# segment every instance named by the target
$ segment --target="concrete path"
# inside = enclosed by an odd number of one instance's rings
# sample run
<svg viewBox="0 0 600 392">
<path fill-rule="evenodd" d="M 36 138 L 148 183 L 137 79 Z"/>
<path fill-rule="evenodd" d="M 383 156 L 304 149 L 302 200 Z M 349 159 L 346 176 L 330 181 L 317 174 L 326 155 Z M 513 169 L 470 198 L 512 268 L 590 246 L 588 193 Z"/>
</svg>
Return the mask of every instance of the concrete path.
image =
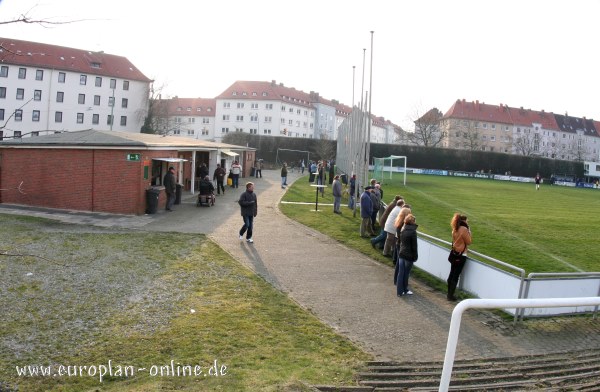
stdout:
<svg viewBox="0 0 600 392">
<path fill-rule="evenodd" d="M 119 215 L 73 212 L 0 205 L 0 213 L 22 214 L 45 217 L 71 223 L 151 231 L 169 231 L 206 234 L 239 261 L 247 266 L 340 333 L 380 360 L 443 360 L 453 304 L 445 301 L 445 296 L 411 278 L 411 287 L 416 295 L 400 298 L 396 297 L 392 268 L 380 264 L 362 254 L 343 246 L 320 233 L 288 219 L 279 212 L 278 204 L 285 191 L 280 187 L 279 171 L 264 171 L 264 179 L 253 179 L 258 197 L 259 212 L 255 222 L 254 245 L 239 240 L 238 232 L 242 222 L 237 201 L 244 188 L 232 189 L 227 187 L 225 196 L 218 196 L 215 207 L 195 207 L 195 197 L 188 195 L 172 214 L 160 210 L 157 214 L 136 217 Z M 463 318 L 457 353 L 458 358 L 502 357 L 600 347 L 600 320 L 583 317 L 531 320 L 514 325 L 491 312 L 470 310 Z M 337 218 L 329 206 L 319 213 L 330 214 L 333 221 Z M 289 174 L 287 182 L 293 182 L 299 176 L 298 172 Z M 358 227 L 356 241 L 363 241 L 358 235 Z"/>
</svg>

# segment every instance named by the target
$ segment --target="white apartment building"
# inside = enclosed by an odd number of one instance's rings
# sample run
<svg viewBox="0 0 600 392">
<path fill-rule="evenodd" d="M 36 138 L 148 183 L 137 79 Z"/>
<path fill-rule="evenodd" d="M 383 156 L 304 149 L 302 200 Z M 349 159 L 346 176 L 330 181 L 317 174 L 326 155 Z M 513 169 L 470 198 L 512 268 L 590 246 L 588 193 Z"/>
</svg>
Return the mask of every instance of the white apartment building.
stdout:
<svg viewBox="0 0 600 392">
<path fill-rule="evenodd" d="M 160 99 L 155 102 L 154 119 L 153 128 L 163 135 L 182 136 L 205 140 L 215 140 L 215 134 L 214 130 L 215 120 L 215 111 L 216 100 L 203 98 L 181 98 L 176 97 L 169 99 Z"/>
<path fill-rule="evenodd" d="M 125 57 L 108 54 L 7 38 L 0 38 L 0 139 L 13 137 L 34 136 L 48 132 L 61 132 L 91 129 L 139 132 L 147 116 L 150 80 Z"/>
</svg>

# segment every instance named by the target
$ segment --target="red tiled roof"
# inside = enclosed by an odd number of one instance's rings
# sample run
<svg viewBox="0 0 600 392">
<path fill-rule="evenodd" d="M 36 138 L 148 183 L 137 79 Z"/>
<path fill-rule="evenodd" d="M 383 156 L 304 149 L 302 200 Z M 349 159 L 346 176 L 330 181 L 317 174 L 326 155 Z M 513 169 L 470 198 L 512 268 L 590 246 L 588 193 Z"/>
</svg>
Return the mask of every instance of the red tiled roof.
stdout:
<svg viewBox="0 0 600 392">
<path fill-rule="evenodd" d="M 182 98 L 177 97 L 167 100 L 161 100 L 159 104 L 167 103 L 168 107 L 168 115 L 185 116 L 193 116 L 214 117 L 216 108 L 216 99 L 210 98 Z"/>
<path fill-rule="evenodd" d="M 508 107 L 509 113 L 515 125 L 519 125 L 531 127 L 533 123 L 541 124 L 544 129 L 551 130 L 559 130 L 559 127 L 556 121 L 554 114 L 543 111 L 540 112 L 529 109 L 518 108 L 512 108 Z"/>
<path fill-rule="evenodd" d="M 133 65 L 127 58 L 102 52 L 95 52 L 53 45 L 6 38 L 0 38 L 0 45 L 4 48 L 0 50 L 0 63 L 11 64 L 33 67 L 45 68 L 118 78 L 147 82 L 152 81 Z"/>
<path fill-rule="evenodd" d="M 446 118 L 455 118 L 497 123 L 512 124 L 512 122 L 507 106 L 490 105 L 476 101 L 472 102 L 468 102 L 464 100 L 457 100 L 443 117 Z"/>
<path fill-rule="evenodd" d="M 598 135 L 600 138 L 600 122 L 598 121 L 593 121 L 594 128 L 595 128 Z"/>
</svg>

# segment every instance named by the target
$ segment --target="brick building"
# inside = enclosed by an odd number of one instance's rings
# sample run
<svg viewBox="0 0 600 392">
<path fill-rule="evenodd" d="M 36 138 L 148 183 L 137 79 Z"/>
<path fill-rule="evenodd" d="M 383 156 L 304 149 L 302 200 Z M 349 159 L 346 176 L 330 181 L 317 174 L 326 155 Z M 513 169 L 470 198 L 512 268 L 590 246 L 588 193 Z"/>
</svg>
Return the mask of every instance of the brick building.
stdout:
<svg viewBox="0 0 600 392">
<path fill-rule="evenodd" d="M 240 160 L 246 177 L 255 159 L 255 150 L 247 147 L 184 138 L 124 132 L 87 130 L 42 136 L 0 141 L 0 203 L 100 212 L 131 214 L 144 214 L 146 210 L 146 191 L 154 186 L 160 191 L 159 208 L 164 207 L 166 197 L 162 185 L 162 180 L 170 165 L 176 168 L 178 183 L 182 185 L 182 191 L 192 193 L 197 189 L 197 167 L 202 163 L 206 163 L 211 174 L 218 163 L 228 169 L 234 159 Z"/>
</svg>

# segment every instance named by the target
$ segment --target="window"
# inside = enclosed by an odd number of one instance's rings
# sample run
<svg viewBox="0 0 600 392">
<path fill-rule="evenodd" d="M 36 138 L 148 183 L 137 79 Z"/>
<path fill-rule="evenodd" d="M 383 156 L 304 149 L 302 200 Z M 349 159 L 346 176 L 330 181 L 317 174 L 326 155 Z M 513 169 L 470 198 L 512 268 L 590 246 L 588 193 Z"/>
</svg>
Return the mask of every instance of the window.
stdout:
<svg viewBox="0 0 600 392">
<path fill-rule="evenodd" d="M 283 124 L 285 124 L 285 119 L 283 118 L 280 119 L 281 124 L 285 125 Z"/>
<path fill-rule="evenodd" d="M 21 131 L 14 131 L 13 135 L 15 139 L 16 138 L 21 138 Z"/>
<path fill-rule="evenodd" d="M 1 66 L 0 69 L 0 77 L 8 77 L 8 66 Z"/>
<path fill-rule="evenodd" d="M 115 106 L 114 105 L 115 98 L 113 97 L 109 97 L 108 104 L 109 107 Z"/>
<path fill-rule="evenodd" d="M 40 90 L 34 90 L 34 100 L 37 101 L 41 101 L 41 99 L 42 91 Z"/>
<path fill-rule="evenodd" d="M 271 130 L 269 129 L 264 129 L 263 132 L 263 134 L 271 134 Z"/>
<path fill-rule="evenodd" d="M 99 114 L 93 114 L 92 117 L 92 124 L 96 125 L 99 124 Z"/>
<path fill-rule="evenodd" d="M 209 118 L 203 118 L 203 119 L 202 123 L 204 124 L 208 124 L 210 123 Z"/>
<path fill-rule="evenodd" d="M 293 113 L 293 109 L 291 106 L 289 109 L 289 113 Z"/>
<path fill-rule="evenodd" d="M 129 81 L 125 81 L 127 80 L 123 81 L 123 90 L 129 90 Z"/>
<path fill-rule="evenodd" d="M 236 117 L 236 121 L 244 121 L 244 116 L 242 115 L 237 115 Z"/>
<path fill-rule="evenodd" d="M 116 79 L 110 79 L 110 87 L 111 89 L 115 89 L 116 87 Z"/>
<path fill-rule="evenodd" d="M 32 131 L 31 134 L 32 138 L 33 137 L 39 136 L 39 131 Z"/>
<path fill-rule="evenodd" d="M 286 106 L 284 105 L 281 106 L 281 111 L 285 111 L 286 110 Z"/>
<path fill-rule="evenodd" d="M 231 116 L 227 115 L 223 115 L 223 118 L 222 116 L 223 121 L 229 121 L 229 117 Z"/>
<path fill-rule="evenodd" d="M 100 101 L 101 99 L 100 95 L 94 95 L 94 105 L 98 106 L 100 105 Z"/>
<path fill-rule="evenodd" d="M 251 103 L 251 109 L 258 109 L 258 103 Z"/>
<path fill-rule="evenodd" d="M 62 123 L 62 112 L 57 111 L 56 113 L 55 111 L 55 122 L 58 123 Z"/>
<path fill-rule="evenodd" d="M 209 133 L 208 129 L 204 128 L 203 128 L 201 132 L 202 135 L 209 135 Z"/>
<path fill-rule="evenodd" d="M 127 108 L 128 106 L 128 99 L 126 98 L 122 98 L 122 108 Z"/>
<path fill-rule="evenodd" d="M 80 75 L 80 85 L 86 85 L 87 83 L 87 75 Z"/>
<path fill-rule="evenodd" d="M 107 125 L 112 125 L 113 121 L 113 117 L 112 115 L 108 115 L 107 118 Z"/>
<path fill-rule="evenodd" d="M 16 111 L 15 109 L 15 115 L 14 117 L 15 121 L 22 121 L 22 115 L 23 111 L 21 109 L 17 109 Z"/>
<path fill-rule="evenodd" d="M 195 118 L 193 117 L 189 117 L 188 119 L 188 123 L 195 123 Z"/>
<path fill-rule="evenodd" d="M 6 98 L 6 87 L 0 87 L 0 98 Z"/>
<path fill-rule="evenodd" d="M 0 109 L 0 120 L 4 120 L 4 113 L 5 113 L 4 109 Z M 1 137 L 0 140 L 2 140 Z"/>
<path fill-rule="evenodd" d="M 93 68 L 97 68 L 97 69 L 101 68 L 101 64 L 97 62 L 93 62 L 89 65 Z"/>
<path fill-rule="evenodd" d="M 223 105 L 224 108 L 230 108 L 230 103 L 228 102 L 224 102 Z"/>
<path fill-rule="evenodd" d="M 58 77 L 58 82 L 61 83 L 65 83 L 66 77 L 66 73 L 62 72 L 59 72 Z"/>
<path fill-rule="evenodd" d="M 488 128 L 487 127 L 487 123 L 484 123 L 482 124 L 484 129 Z"/>
<path fill-rule="evenodd" d="M 301 114 L 301 110 L 299 109 L 297 109 L 297 114 L 300 115 Z"/>
<path fill-rule="evenodd" d="M 191 107 L 187 107 L 186 110 L 187 112 L 191 112 Z"/>
<path fill-rule="evenodd" d="M 85 104 L 85 94 L 79 94 L 78 97 L 78 103 L 81 104 Z"/>
<path fill-rule="evenodd" d="M 35 80 L 41 81 L 42 79 L 43 81 L 43 70 L 36 70 L 36 75 Z"/>
<path fill-rule="evenodd" d="M 18 74 L 18 78 L 21 79 L 25 79 L 26 77 L 26 68 L 19 68 Z"/>
<path fill-rule="evenodd" d="M 288 121 L 288 125 L 293 125 L 293 120 L 289 119 Z"/>
<path fill-rule="evenodd" d="M 491 124 L 491 129 L 495 129 L 496 127 L 496 125 L 495 124 Z"/>
<path fill-rule="evenodd" d="M 58 91 L 57 94 L 56 98 L 56 102 L 63 102 L 64 100 L 64 92 Z"/>
<path fill-rule="evenodd" d="M 82 124 L 84 121 L 84 114 L 82 113 L 77 113 L 77 122 L 78 124 Z"/>
<path fill-rule="evenodd" d="M 23 100 L 24 98 L 24 90 L 23 88 L 19 88 L 17 89 L 16 98 L 18 100 Z"/>
<path fill-rule="evenodd" d="M 265 116 L 264 121 L 265 122 L 270 123 L 272 121 L 272 117 L 270 116 Z"/>
<path fill-rule="evenodd" d="M 238 102 L 237 104 L 237 108 L 240 109 L 244 108 L 244 103 L 242 102 Z"/>
<path fill-rule="evenodd" d="M 496 140 L 495 137 L 496 136 L 490 136 L 490 141 L 494 142 Z"/>
<path fill-rule="evenodd" d="M 268 110 L 272 110 L 273 109 L 273 105 L 272 103 L 270 104 L 265 104 L 265 108 Z"/>
<path fill-rule="evenodd" d="M 127 124 L 127 116 L 121 116 L 120 121 L 120 125 L 122 126 L 126 126 Z"/>
<path fill-rule="evenodd" d="M 221 131 L 223 133 L 227 133 L 229 132 L 229 128 L 223 127 Z"/>
<path fill-rule="evenodd" d="M 96 77 L 95 80 L 95 86 L 97 87 L 101 87 L 102 85 L 102 77 Z"/>
</svg>

